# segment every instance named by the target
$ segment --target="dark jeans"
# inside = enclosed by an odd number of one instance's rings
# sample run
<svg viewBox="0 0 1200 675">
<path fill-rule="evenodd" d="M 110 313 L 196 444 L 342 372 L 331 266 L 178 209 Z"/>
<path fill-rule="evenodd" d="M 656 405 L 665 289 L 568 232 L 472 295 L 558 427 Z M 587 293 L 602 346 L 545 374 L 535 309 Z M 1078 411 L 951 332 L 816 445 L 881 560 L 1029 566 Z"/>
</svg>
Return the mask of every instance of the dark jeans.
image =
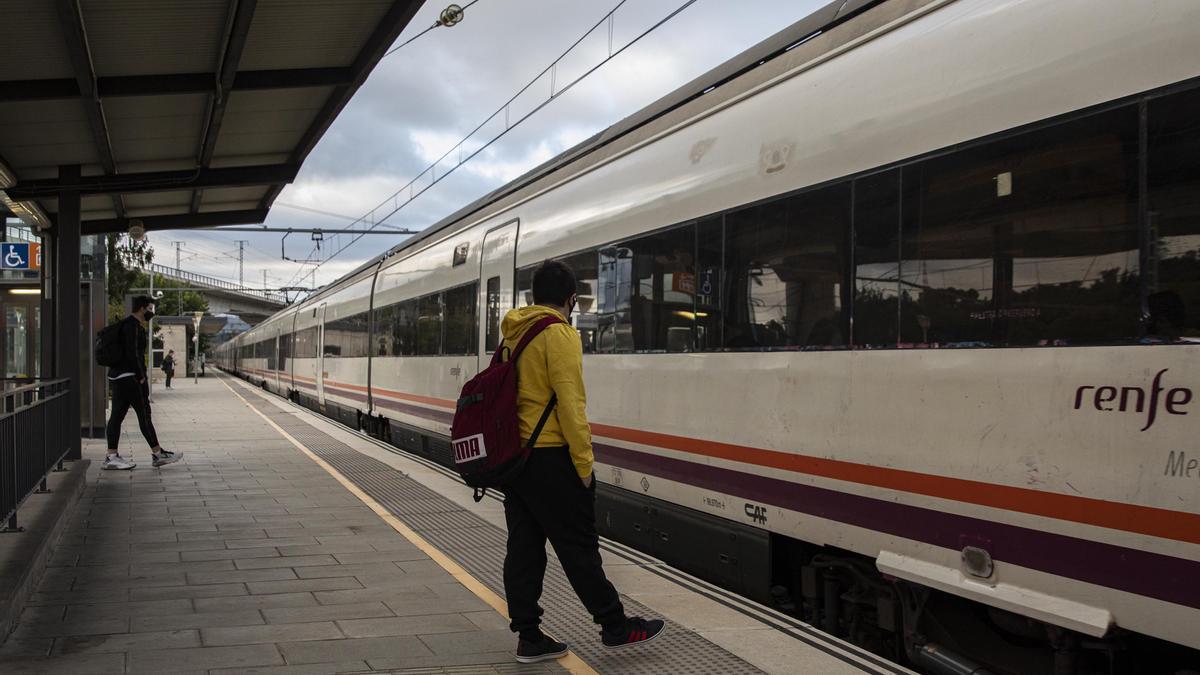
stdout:
<svg viewBox="0 0 1200 675">
<path fill-rule="evenodd" d="M 583 487 L 566 448 L 538 448 L 533 450 L 523 472 L 505 490 L 504 506 L 508 532 L 507 552 L 504 564 L 504 582 L 512 630 L 529 639 L 537 635 L 543 610 L 539 605 L 547 559 L 545 547 L 547 539 L 551 543 L 574 590 L 597 624 L 612 630 L 619 628 L 625 620 L 624 611 L 616 590 L 607 579 L 603 570 L 595 523 L 595 482 L 590 489 Z"/>
<path fill-rule="evenodd" d="M 118 449 L 122 423 L 131 406 L 134 410 L 143 436 L 151 448 L 157 447 L 159 443 L 151 418 L 151 412 L 148 396 L 148 387 L 143 383 L 138 383 L 134 376 L 109 381 L 111 396 L 112 410 L 106 429 L 108 449 L 114 451 Z"/>
<path fill-rule="evenodd" d="M 171 382 L 174 375 L 174 369 L 170 369 L 165 371 L 165 386 L 169 388 L 171 386 Z"/>
</svg>

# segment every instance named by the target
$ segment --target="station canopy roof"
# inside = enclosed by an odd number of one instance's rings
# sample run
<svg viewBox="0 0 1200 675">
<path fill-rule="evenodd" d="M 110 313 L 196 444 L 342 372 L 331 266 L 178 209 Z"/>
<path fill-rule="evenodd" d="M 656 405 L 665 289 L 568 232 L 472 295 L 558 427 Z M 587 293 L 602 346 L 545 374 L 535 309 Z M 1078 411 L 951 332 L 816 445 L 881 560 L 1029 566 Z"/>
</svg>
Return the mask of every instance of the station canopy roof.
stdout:
<svg viewBox="0 0 1200 675">
<path fill-rule="evenodd" d="M 261 223 L 284 186 L 294 179 L 303 161 L 420 7 L 422 0 L 5 0 L 6 28 L 0 32 L 0 184 L 13 211 L 43 212 L 51 224 L 56 218 L 61 165 L 80 165 L 81 178 L 71 183 L 81 191 L 83 234 L 127 230 L 135 218 L 148 230 Z"/>
</svg>

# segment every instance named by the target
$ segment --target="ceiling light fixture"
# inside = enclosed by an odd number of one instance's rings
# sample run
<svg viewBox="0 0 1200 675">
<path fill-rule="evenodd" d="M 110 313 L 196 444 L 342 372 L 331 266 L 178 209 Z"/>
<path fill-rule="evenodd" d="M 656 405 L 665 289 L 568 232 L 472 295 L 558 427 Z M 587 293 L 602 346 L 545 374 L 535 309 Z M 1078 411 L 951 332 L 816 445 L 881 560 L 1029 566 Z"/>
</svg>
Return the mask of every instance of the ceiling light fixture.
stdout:
<svg viewBox="0 0 1200 675">
<path fill-rule="evenodd" d="M 0 201 L 6 208 L 32 228 L 40 230 L 48 229 L 51 225 L 51 221 L 37 203 L 33 201 L 26 201 L 16 202 L 10 199 L 3 190 L 14 186 L 18 183 L 15 173 L 4 163 L 0 161 Z"/>
</svg>

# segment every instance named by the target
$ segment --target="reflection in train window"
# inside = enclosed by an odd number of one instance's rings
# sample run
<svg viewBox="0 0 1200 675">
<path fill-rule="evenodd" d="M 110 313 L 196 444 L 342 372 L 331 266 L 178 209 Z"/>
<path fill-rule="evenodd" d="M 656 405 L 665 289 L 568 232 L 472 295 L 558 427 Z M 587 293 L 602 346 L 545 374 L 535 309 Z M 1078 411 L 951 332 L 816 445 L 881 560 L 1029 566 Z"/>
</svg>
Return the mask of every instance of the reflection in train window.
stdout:
<svg viewBox="0 0 1200 675">
<path fill-rule="evenodd" d="M 324 352 L 326 357 L 343 358 L 367 356 L 369 350 L 368 313 L 362 312 L 344 318 L 327 321 L 325 327 Z"/>
<path fill-rule="evenodd" d="M 475 320 L 478 288 L 477 282 L 444 291 L 445 321 L 445 334 L 442 355 L 474 355 L 477 338 L 477 325 Z"/>
<path fill-rule="evenodd" d="M 899 239 L 900 231 L 900 169 L 895 169 L 855 180 L 854 186 L 854 224 L 855 234 L 854 265 L 853 343 L 861 347 L 895 347 L 898 340 L 898 326 L 900 287 Z"/>
<path fill-rule="evenodd" d="M 487 321 L 485 333 L 485 351 L 490 354 L 496 350 L 501 334 L 500 328 L 501 322 L 500 309 L 501 305 L 500 288 L 500 277 L 496 276 L 488 279 L 486 283 L 486 313 Z"/>
<path fill-rule="evenodd" d="M 1045 345 L 1107 342 L 1135 338 L 1138 332 L 1139 252 L 1137 220 L 1137 115 L 1135 107 L 1126 107 L 931 159 L 903 170 L 903 206 L 901 343 L 935 346 Z"/>
<path fill-rule="evenodd" d="M 570 320 L 581 336 L 582 349 L 586 353 L 595 352 L 595 341 L 598 328 L 597 315 L 598 267 L 597 252 L 589 251 L 555 259 L 568 265 L 576 275 L 578 303 Z M 517 272 L 517 298 L 519 307 L 530 306 L 534 304 L 532 289 L 532 277 L 540 264 L 523 268 Z"/>
<path fill-rule="evenodd" d="M 441 347 L 443 319 L 440 294 L 433 294 L 419 298 L 418 305 L 416 352 L 419 355 L 439 355 Z"/>
<path fill-rule="evenodd" d="M 294 334 L 293 354 L 293 358 L 302 359 L 314 359 L 317 355 L 317 334 L 318 328 L 315 326 L 299 330 Z"/>
<path fill-rule="evenodd" d="M 595 352 L 595 344 L 598 327 L 597 313 L 598 265 L 598 256 L 596 252 L 590 251 L 559 259 L 572 269 L 576 277 L 577 285 L 577 305 L 570 321 L 580 334 L 584 353 Z"/>
<path fill-rule="evenodd" d="M 1200 115 L 1200 88 L 1149 101 L 1148 110 L 1149 265 L 1146 271 L 1146 332 L 1151 341 L 1195 340 L 1200 337 Z"/>
<path fill-rule="evenodd" d="M 701 220 L 697 226 L 697 275 L 695 283 L 696 298 L 695 307 L 695 348 L 700 351 L 720 350 L 722 343 L 723 305 L 721 295 L 724 263 L 723 256 L 724 230 L 722 215 Z"/>
<path fill-rule="evenodd" d="M 396 347 L 395 328 L 396 313 L 399 307 L 395 304 L 374 308 L 373 325 L 373 343 L 372 348 L 374 357 L 383 357 L 397 355 Z"/>
<path fill-rule="evenodd" d="M 279 370 L 286 372 L 290 372 L 290 367 L 289 360 L 291 356 L 291 352 L 293 335 L 290 333 L 284 333 L 279 338 Z"/>
<path fill-rule="evenodd" d="M 733 212 L 725 217 L 725 259 L 727 279 L 724 338 L 726 349 L 795 347 L 825 348 L 845 345 L 848 324 L 844 280 L 847 274 L 850 209 L 850 187 L 844 183 Z"/>
<path fill-rule="evenodd" d="M 407 300 L 376 309 L 376 354 L 380 356 L 408 356 L 416 354 L 416 332 L 417 300 Z"/>
<path fill-rule="evenodd" d="M 523 268 L 517 271 L 517 292 L 516 307 L 530 306 L 534 304 L 532 293 L 532 277 L 537 265 Z"/>
<path fill-rule="evenodd" d="M 683 352 L 693 350 L 693 326 L 695 319 L 695 226 L 688 225 L 604 248 L 600 252 L 599 279 L 601 290 L 597 315 L 598 351 L 613 353 L 654 351 Z"/>
</svg>

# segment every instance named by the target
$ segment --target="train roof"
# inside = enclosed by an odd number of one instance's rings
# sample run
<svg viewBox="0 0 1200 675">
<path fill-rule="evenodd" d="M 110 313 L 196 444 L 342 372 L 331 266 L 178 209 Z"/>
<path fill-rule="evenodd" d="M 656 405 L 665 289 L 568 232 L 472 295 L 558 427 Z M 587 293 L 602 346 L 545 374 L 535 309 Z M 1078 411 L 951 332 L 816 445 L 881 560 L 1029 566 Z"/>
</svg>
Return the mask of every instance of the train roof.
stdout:
<svg viewBox="0 0 1200 675">
<path fill-rule="evenodd" d="M 426 243 L 434 237 L 452 233 L 455 226 L 466 227 L 474 223 L 469 217 L 518 193 L 525 189 L 658 119 L 696 100 L 785 53 L 798 45 L 890 0 L 836 0 L 676 89 L 660 99 L 534 168 L 510 182 L 486 194 L 385 252 L 372 258 L 351 272 L 323 287 L 295 307 L 302 307 L 347 285 L 388 258 Z M 736 91 L 727 96 L 713 97 L 712 107 L 741 92 Z"/>
</svg>

